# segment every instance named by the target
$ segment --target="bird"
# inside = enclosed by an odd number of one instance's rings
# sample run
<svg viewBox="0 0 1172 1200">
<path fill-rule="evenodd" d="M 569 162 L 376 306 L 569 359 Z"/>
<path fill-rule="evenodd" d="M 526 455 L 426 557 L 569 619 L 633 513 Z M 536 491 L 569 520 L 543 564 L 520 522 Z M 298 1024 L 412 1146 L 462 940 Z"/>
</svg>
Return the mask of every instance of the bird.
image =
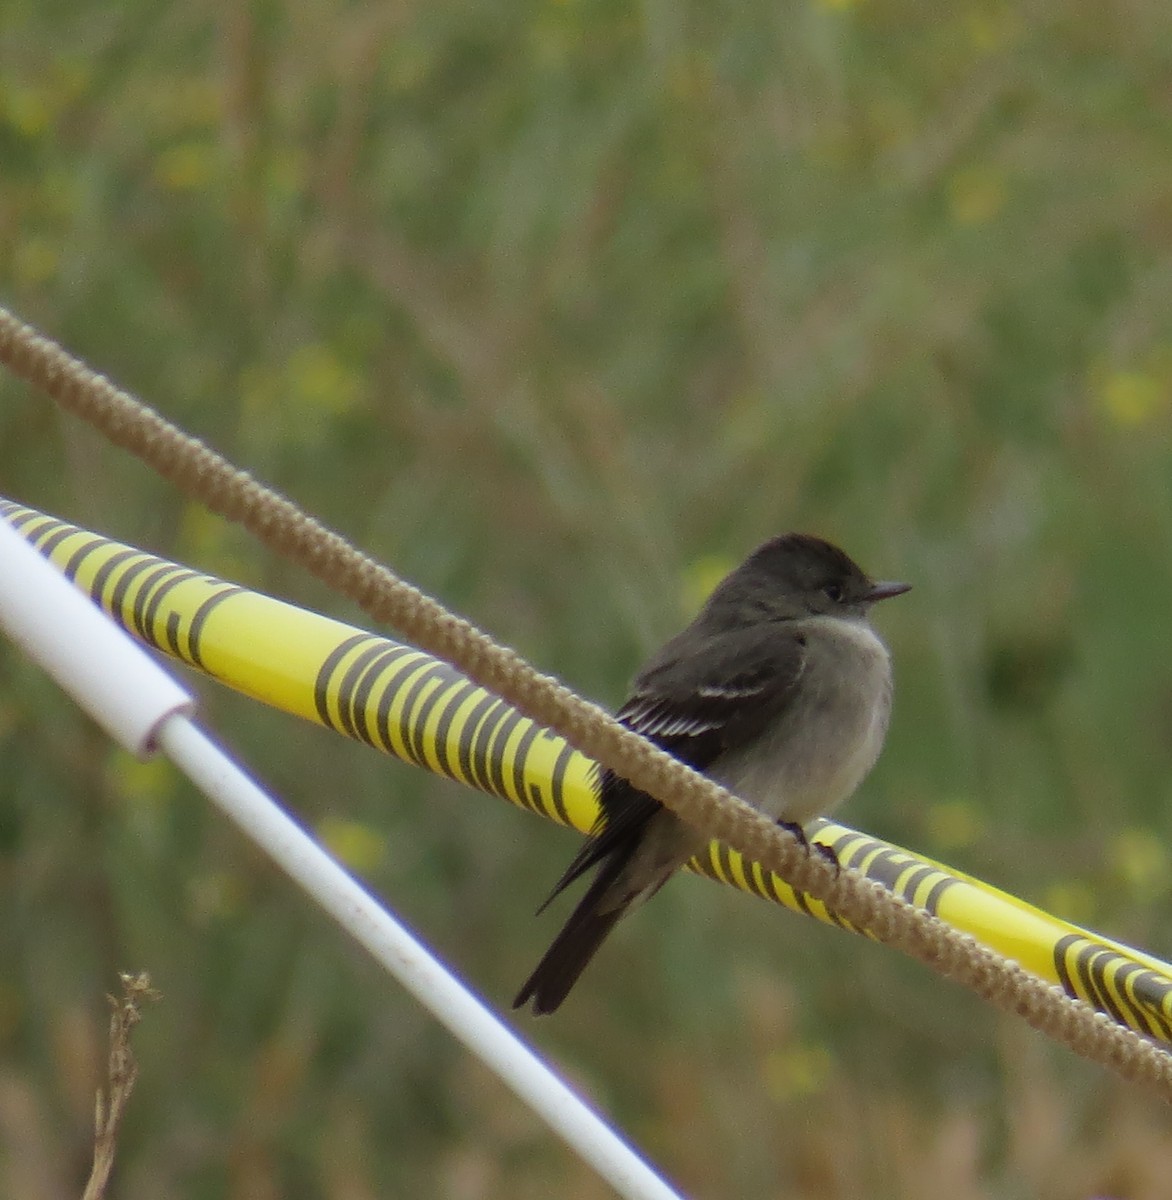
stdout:
<svg viewBox="0 0 1172 1200">
<path fill-rule="evenodd" d="M 891 655 L 867 619 L 873 603 L 908 592 L 911 584 L 872 580 L 841 548 L 810 534 L 786 533 L 764 542 L 716 586 L 693 621 L 655 653 L 638 673 L 616 720 L 723 786 L 789 830 L 809 849 L 802 826 L 832 811 L 855 791 L 877 760 L 887 733 L 892 697 Z M 654 895 L 709 839 L 608 767 L 599 774 L 599 816 L 583 844 L 537 913 L 592 868 L 595 874 L 584 895 L 514 999 L 514 1009 L 531 1004 L 535 1016 L 555 1012 L 609 933 L 629 910 Z"/>
</svg>

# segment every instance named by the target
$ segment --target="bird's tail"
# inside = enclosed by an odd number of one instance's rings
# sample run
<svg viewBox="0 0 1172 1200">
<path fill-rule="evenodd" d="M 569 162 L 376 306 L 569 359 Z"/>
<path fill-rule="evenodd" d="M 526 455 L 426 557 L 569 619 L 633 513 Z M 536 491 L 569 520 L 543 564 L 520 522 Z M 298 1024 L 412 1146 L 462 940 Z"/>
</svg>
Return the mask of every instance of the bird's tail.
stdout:
<svg viewBox="0 0 1172 1200">
<path fill-rule="evenodd" d="M 551 1013 L 559 1007 L 608 934 L 627 909 L 633 897 L 615 899 L 613 887 L 626 866 L 635 847 L 609 854 L 601 863 L 599 871 L 566 923 L 516 996 L 512 1007 L 519 1008 L 532 1001 L 533 1012 L 538 1015 Z"/>
</svg>

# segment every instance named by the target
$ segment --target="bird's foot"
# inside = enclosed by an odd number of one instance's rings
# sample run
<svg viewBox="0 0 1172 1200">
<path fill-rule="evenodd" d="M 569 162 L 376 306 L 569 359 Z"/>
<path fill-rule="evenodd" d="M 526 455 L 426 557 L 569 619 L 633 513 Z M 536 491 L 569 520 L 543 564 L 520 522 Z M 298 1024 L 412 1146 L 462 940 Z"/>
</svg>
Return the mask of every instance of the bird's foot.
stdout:
<svg viewBox="0 0 1172 1200">
<path fill-rule="evenodd" d="M 837 853 L 833 847 L 819 842 L 812 843 L 813 848 L 833 869 L 836 877 L 840 876 L 842 867 Z"/>
<path fill-rule="evenodd" d="M 808 855 L 812 852 L 816 853 L 826 861 L 835 871 L 836 875 L 841 872 L 841 863 L 835 850 L 831 846 L 818 842 L 811 842 L 802 826 L 797 823 L 784 820 L 779 820 L 775 823 L 782 829 L 791 834 Z"/>
<path fill-rule="evenodd" d="M 806 852 L 808 855 L 810 851 L 810 843 L 802 825 L 795 822 L 779 819 L 776 823 L 778 827 L 790 834 Z"/>
</svg>

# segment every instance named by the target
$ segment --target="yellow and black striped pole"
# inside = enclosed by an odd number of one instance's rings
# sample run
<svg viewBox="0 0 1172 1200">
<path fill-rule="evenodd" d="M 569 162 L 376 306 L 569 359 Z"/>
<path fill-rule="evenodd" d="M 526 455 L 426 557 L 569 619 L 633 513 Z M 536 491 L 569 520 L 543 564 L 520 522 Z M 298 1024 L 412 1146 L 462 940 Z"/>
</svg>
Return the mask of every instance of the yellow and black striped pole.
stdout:
<svg viewBox="0 0 1172 1200">
<path fill-rule="evenodd" d="M 241 692 L 287 712 L 317 722 L 399 758 L 585 832 L 598 814 L 592 762 L 489 692 L 469 682 L 451 666 L 417 650 L 162 559 L 2 499 L 0 512 L 115 620 L 142 641 Z M 834 849 L 840 861 L 861 871 L 900 896 L 1138 1032 L 1172 1044 L 1172 965 L 1060 920 L 1012 896 L 937 863 L 832 822 L 823 821 L 812 837 Z M 694 870 L 830 924 L 853 928 L 819 903 L 718 842 L 691 863 Z"/>
</svg>

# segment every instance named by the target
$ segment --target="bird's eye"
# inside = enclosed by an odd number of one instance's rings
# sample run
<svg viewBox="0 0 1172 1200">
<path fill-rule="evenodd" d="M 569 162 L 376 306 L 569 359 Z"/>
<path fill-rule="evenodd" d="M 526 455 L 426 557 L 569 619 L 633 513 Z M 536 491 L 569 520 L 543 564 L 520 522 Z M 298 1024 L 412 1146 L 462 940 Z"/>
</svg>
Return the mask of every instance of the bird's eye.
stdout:
<svg viewBox="0 0 1172 1200">
<path fill-rule="evenodd" d="M 843 600 L 845 595 L 844 588 L 839 583 L 833 583 L 825 586 L 822 590 L 826 597 L 833 603 L 839 603 Z"/>
</svg>

